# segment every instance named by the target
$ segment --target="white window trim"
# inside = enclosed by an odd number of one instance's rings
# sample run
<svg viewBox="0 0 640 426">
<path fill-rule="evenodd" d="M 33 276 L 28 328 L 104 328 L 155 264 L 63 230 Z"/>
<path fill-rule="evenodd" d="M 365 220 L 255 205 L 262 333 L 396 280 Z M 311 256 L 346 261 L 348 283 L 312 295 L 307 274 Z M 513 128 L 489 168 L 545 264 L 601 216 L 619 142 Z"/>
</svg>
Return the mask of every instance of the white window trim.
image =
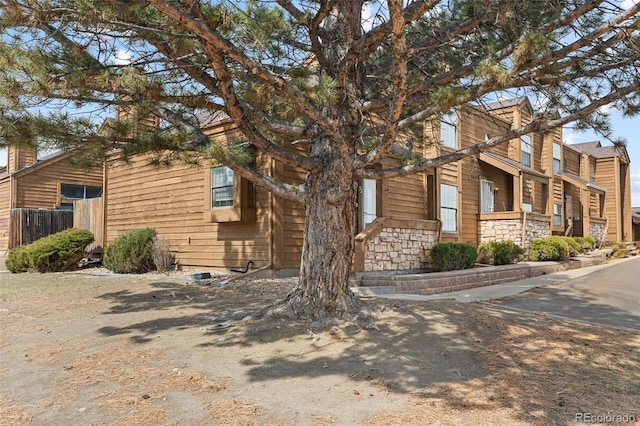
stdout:
<svg viewBox="0 0 640 426">
<path fill-rule="evenodd" d="M 562 148 L 560 144 L 558 143 L 553 143 L 553 169 L 554 175 L 557 175 L 561 174 L 562 170 L 562 154 L 561 152 Z"/>
<path fill-rule="evenodd" d="M 554 226 L 562 226 L 562 204 L 555 204 L 554 203 L 553 208 Z"/>
<path fill-rule="evenodd" d="M 458 187 L 453 185 L 441 184 L 440 187 L 440 218 L 442 222 L 442 232 L 449 232 L 454 233 L 458 232 Z M 453 215 L 452 219 L 447 216 Z M 446 211 L 449 214 L 445 214 Z"/>
<path fill-rule="evenodd" d="M 524 135 L 520 137 L 521 143 L 521 163 L 527 167 L 531 167 L 532 161 L 532 150 L 531 137 L 528 135 Z M 528 158 L 528 161 L 525 161 L 525 158 Z"/>
<path fill-rule="evenodd" d="M 213 209 L 234 208 L 235 189 L 235 174 L 232 170 L 225 166 L 221 166 L 217 167 L 212 167 L 210 172 L 211 174 L 211 208 Z M 222 189 L 225 188 L 231 188 L 231 199 L 230 197 L 231 204 L 217 205 L 213 205 L 216 203 L 215 190 L 218 189 Z M 226 180 L 230 179 L 231 184 L 222 185 L 214 186 L 214 171 L 223 169 L 226 173 Z"/>
<path fill-rule="evenodd" d="M 494 182 L 484 179 L 480 179 L 480 189 L 481 209 L 481 213 L 493 213 L 495 210 L 495 205 Z M 489 190 L 485 190 L 486 187 Z"/>
<path fill-rule="evenodd" d="M 440 125 L 440 142 L 441 146 L 449 148 L 456 149 L 457 147 L 457 130 L 458 122 L 457 115 L 455 109 L 453 111 L 446 113 L 441 116 Z"/>
</svg>

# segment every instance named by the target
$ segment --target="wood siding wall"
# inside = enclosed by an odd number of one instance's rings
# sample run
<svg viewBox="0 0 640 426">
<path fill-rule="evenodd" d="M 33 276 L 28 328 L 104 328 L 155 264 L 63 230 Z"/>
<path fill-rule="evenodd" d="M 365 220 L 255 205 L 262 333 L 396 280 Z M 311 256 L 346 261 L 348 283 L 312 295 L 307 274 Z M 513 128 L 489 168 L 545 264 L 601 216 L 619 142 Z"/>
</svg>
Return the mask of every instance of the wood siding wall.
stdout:
<svg viewBox="0 0 640 426">
<path fill-rule="evenodd" d="M 607 189 L 604 210 L 604 216 L 608 218 L 608 223 L 607 240 L 613 243 L 619 241 L 617 225 L 619 221 L 619 209 L 618 205 L 620 197 L 619 193 L 620 188 L 616 181 L 619 174 L 618 166 L 616 158 L 611 158 L 599 159 L 596 166 L 596 184 Z"/>
<path fill-rule="evenodd" d="M 0 251 L 8 250 L 9 238 L 9 233 L 10 225 L 9 221 L 10 217 L 10 179 L 6 178 L 0 182 Z"/>
<path fill-rule="evenodd" d="M 563 145 L 563 153 L 562 151 L 563 159 L 563 170 L 576 176 L 581 176 L 581 169 L 580 164 L 581 154 L 568 147 L 565 145 Z"/>
<path fill-rule="evenodd" d="M 494 207 L 499 211 L 504 207 L 513 205 L 512 176 L 478 160 L 476 156 L 471 156 L 459 161 L 454 168 L 449 168 L 448 173 L 443 171 L 443 182 L 456 180 L 459 191 L 459 236 L 458 241 L 478 244 L 478 216 L 480 212 L 480 180 L 485 179 L 493 182 L 499 189 L 495 196 Z M 468 147 L 484 140 L 486 135 L 490 138 L 503 133 L 509 130 L 510 124 L 497 116 L 490 116 L 483 112 L 474 109 L 470 109 L 461 114 L 459 127 L 461 148 Z M 508 142 L 490 149 L 494 153 L 507 157 L 509 150 Z"/>
<path fill-rule="evenodd" d="M 254 260 L 254 267 L 261 267 L 269 262 L 269 206 L 270 194 L 264 190 L 256 189 L 256 221 L 210 223 L 204 221 L 205 201 L 205 180 L 205 173 L 210 173 L 210 166 L 197 167 L 181 164 L 163 168 L 158 168 L 148 165 L 149 157 L 140 156 L 133 159 L 130 164 L 110 163 L 107 174 L 108 181 L 105 206 L 107 227 L 106 232 L 107 245 L 123 233 L 137 228 L 152 227 L 162 236 L 167 239 L 171 250 L 179 263 L 186 266 L 224 268 L 244 266 L 248 260 Z M 259 160 L 258 167 L 264 170 L 269 167 L 265 160 Z"/>
<path fill-rule="evenodd" d="M 16 203 L 16 208 L 54 208 L 60 204 L 60 188 L 62 183 L 95 186 L 102 186 L 102 169 L 95 169 L 90 171 L 86 171 L 74 166 L 66 158 L 65 159 L 38 167 L 28 173 L 20 174 L 15 177 Z"/>
<path fill-rule="evenodd" d="M 426 212 L 427 202 L 426 195 L 425 178 L 424 174 L 416 174 L 404 177 L 398 177 L 384 180 L 382 184 L 382 194 L 378 194 L 382 208 L 381 216 L 398 218 L 422 220 L 426 218 Z M 383 168 L 400 166 L 400 161 L 394 158 L 387 157 L 383 162 Z"/>
<path fill-rule="evenodd" d="M 289 200 L 279 198 L 275 196 L 274 203 L 274 212 L 273 212 L 275 224 L 274 229 L 274 239 L 276 240 L 274 254 L 274 267 L 277 269 L 292 269 L 299 268 L 302 253 L 305 217 L 305 209 L 303 204 Z M 277 176 L 286 183 L 297 185 L 302 183 L 305 178 L 305 172 L 292 167 L 279 165 L 278 169 Z"/>
</svg>

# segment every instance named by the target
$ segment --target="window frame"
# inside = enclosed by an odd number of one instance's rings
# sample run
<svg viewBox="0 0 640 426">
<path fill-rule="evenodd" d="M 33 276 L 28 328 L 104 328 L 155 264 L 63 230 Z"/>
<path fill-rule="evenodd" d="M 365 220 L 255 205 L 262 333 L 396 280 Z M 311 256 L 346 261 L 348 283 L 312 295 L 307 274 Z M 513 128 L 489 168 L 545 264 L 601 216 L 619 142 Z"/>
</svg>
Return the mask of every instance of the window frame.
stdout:
<svg viewBox="0 0 640 426">
<path fill-rule="evenodd" d="M 99 185 L 92 185 L 73 183 L 62 182 L 58 181 L 58 200 L 56 208 L 68 210 L 73 210 L 74 201 L 98 198 L 103 195 L 103 186 Z M 82 188 L 82 197 L 70 196 L 69 192 L 65 193 L 64 187 L 77 187 L 74 189 Z M 92 194 L 88 193 L 92 190 Z"/>
<path fill-rule="evenodd" d="M 494 182 L 487 179 L 480 179 L 480 213 L 495 213 L 495 189 Z M 490 209 L 487 208 L 490 200 L 491 204 Z M 489 199 L 486 198 L 489 197 Z"/>
<path fill-rule="evenodd" d="M 233 208 L 235 203 L 234 196 L 236 187 L 235 182 L 235 172 L 227 166 L 219 166 L 210 168 L 211 176 L 210 184 L 211 196 L 211 201 L 210 208 L 214 209 Z M 213 183 L 216 179 L 213 173 L 220 170 L 226 173 L 225 180 L 219 184 Z M 231 196 L 224 198 L 221 197 L 219 205 L 213 205 L 217 202 L 216 191 L 221 194 L 228 193 L 230 188 Z M 224 204 L 229 202 L 231 204 Z"/>
<path fill-rule="evenodd" d="M 553 205 L 553 209 L 554 227 L 562 227 L 563 225 L 563 211 L 562 204 L 554 203 Z"/>
<path fill-rule="evenodd" d="M 455 110 L 452 110 L 442 114 L 440 118 L 440 146 L 452 149 L 457 149 L 458 144 L 457 141 L 457 135 L 458 119 L 457 114 Z"/>
<path fill-rule="evenodd" d="M 554 175 L 560 175 L 562 172 L 562 149 L 561 144 L 555 142 L 554 141 L 552 150 L 553 164 L 553 171 Z M 556 146 L 557 148 L 557 153 L 556 150 Z"/>
<path fill-rule="evenodd" d="M 532 167 L 532 140 L 531 136 L 527 135 L 523 135 L 520 137 L 521 145 L 520 147 L 521 151 L 521 163 L 525 166 Z M 527 142 L 525 138 L 529 140 Z"/>
<path fill-rule="evenodd" d="M 204 171 L 204 221 L 211 223 L 236 222 L 252 222 L 256 220 L 255 196 L 254 184 L 245 179 L 240 177 L 237 173 L 233 172 L 233 184 L 220 186 L 216 188 L 233 188 L 233 197 L 230 205 L 213 206 L 214 200 L 213 169 L 225 167 L 230 170 L 232 170 L 225 166 L 219 165 L 208 168 Z"/>
<path fill-rule="evenodd" d="M 441 232 L 454 233 L 459 232 L 458 219 L 458 212 L 459 210 L 458 205 L 459 201 L 458 192 L 458 188 L 456 185 L 452 185 L 441 183 L 440 186 L 440 220 L 442 224 Z M 451 214 L 453 212 L 453 218 L 445 218 Z M 453 223 L 454 227 L 448 227 Z M 445 211 L 450 214 L 444 215 Z M 450 201 L 453 201 L 450 206 L 449 203 Z"/>
</svg>

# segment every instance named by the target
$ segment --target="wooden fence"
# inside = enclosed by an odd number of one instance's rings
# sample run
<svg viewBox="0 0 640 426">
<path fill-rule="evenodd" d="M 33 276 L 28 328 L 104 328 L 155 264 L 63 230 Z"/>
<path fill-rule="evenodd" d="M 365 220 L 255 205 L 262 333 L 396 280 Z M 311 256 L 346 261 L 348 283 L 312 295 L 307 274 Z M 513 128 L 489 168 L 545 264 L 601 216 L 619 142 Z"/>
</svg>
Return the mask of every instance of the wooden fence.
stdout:
<svg viewBox="0 0 640 426">
<path fill-rule="evenodd" d="M 88 199 L 74 201 L 74 213 L 73 224 L 74 228 L 82 229 L 86 229 L 90 231 L 94 234 L 95 242 L 91 245 L 87 247 L 86 251 L 91 253 L 98 254 L 103 252 L 103 230 L 104 226 L 103 215 L 103 197 Z"/>
<path fill-rule="evenodd" d="M 64 230 L 73 227 L 73 212 L 69 210 L 60 210 L 30 209 L 21 208 L 10 210 L 9 248 L 13 248 L 22 245 L 29 244 L 39 239 Z"/>
</svg>

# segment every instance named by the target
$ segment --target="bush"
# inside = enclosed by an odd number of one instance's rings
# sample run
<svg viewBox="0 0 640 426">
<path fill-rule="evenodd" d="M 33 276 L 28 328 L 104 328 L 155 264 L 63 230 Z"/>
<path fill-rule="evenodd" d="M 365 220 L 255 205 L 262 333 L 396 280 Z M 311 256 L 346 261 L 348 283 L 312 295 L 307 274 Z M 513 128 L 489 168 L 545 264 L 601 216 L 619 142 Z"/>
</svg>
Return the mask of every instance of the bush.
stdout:
<svg viewBox="0 0 640 426">
<path fill-rule="evenodd" d="M 594 249 L 595 245 L 595 241 L 591 237 L 587 236 L 588 237 L 575 237 L 573 238 L 579 246 L 579 252 L 584 254 L 588 253 Z"/>
<path fill-rule="evenodd" d="M 481 244 L 478 248 L 478 262 L 483 264 L 500 265 L 514 264 L 521 260 L 524 254 L 524 249 L 519 246 L 512 241 L 508 240 L 501 241 L 494 241 Z"/>
<path fill-rule="evenodd" d="M 175 260 L 173 255 L 170 251 L 168 243 L 166 239 L 162 237 L 156 235 L 152 241 L 152 254 L 155 267 L 158 272 L 165 272 L 170 270 Z"/>
<path fill-rule="evenodd" d="M 103 265 L 110 270 L 117 273 L 143 273 L 148 272 L 154 269 L 153 248 L 153 240 L 156 235 L 155 229 L 149 228 L 142 228 L 126 232 L 111 243 L 106 248 L 103 260 Z"/>
<path fill-rule="evenodd" d="M 556 236 L 551 236 L 532 241 L 530 252 L 530 258 L 532 261 L 559 260 L 565 260 L 578 254 L 580 250 L 579 244 L 572 237 Z"/>
<path fill-rule="evenodd" d="M 27 246 L 19 246 L 14 249 L 10 250 L 7 256 L 5 263 L 7 269 L 13 273 L 18 273 L 27 272 L 29 269 L 29 262 L 27 256 Z"/>
<path fill-rule="evenodd" d="M 88 230 L 72 228 L 40 239 L 28 245 L 19 247 L 10 251 L 6 260 L 6 265 L 9 270 L 14 273 L 30 271 L 45 272 L 60 272 L 77 269 L 79 262 L 83 257 L 85 248 L 95 240 L 93 234 Z"/>
<path fill-rule="evenodd" d="M 430 255 L 435 271 L 445 271 L 466 269 L 474 267 L 477 257 L 477 251 L 476 247 L 470 244 L 450 242 L 452 243 L 439 243 L 433 246 L 431 250 Z"/>
</svg>

